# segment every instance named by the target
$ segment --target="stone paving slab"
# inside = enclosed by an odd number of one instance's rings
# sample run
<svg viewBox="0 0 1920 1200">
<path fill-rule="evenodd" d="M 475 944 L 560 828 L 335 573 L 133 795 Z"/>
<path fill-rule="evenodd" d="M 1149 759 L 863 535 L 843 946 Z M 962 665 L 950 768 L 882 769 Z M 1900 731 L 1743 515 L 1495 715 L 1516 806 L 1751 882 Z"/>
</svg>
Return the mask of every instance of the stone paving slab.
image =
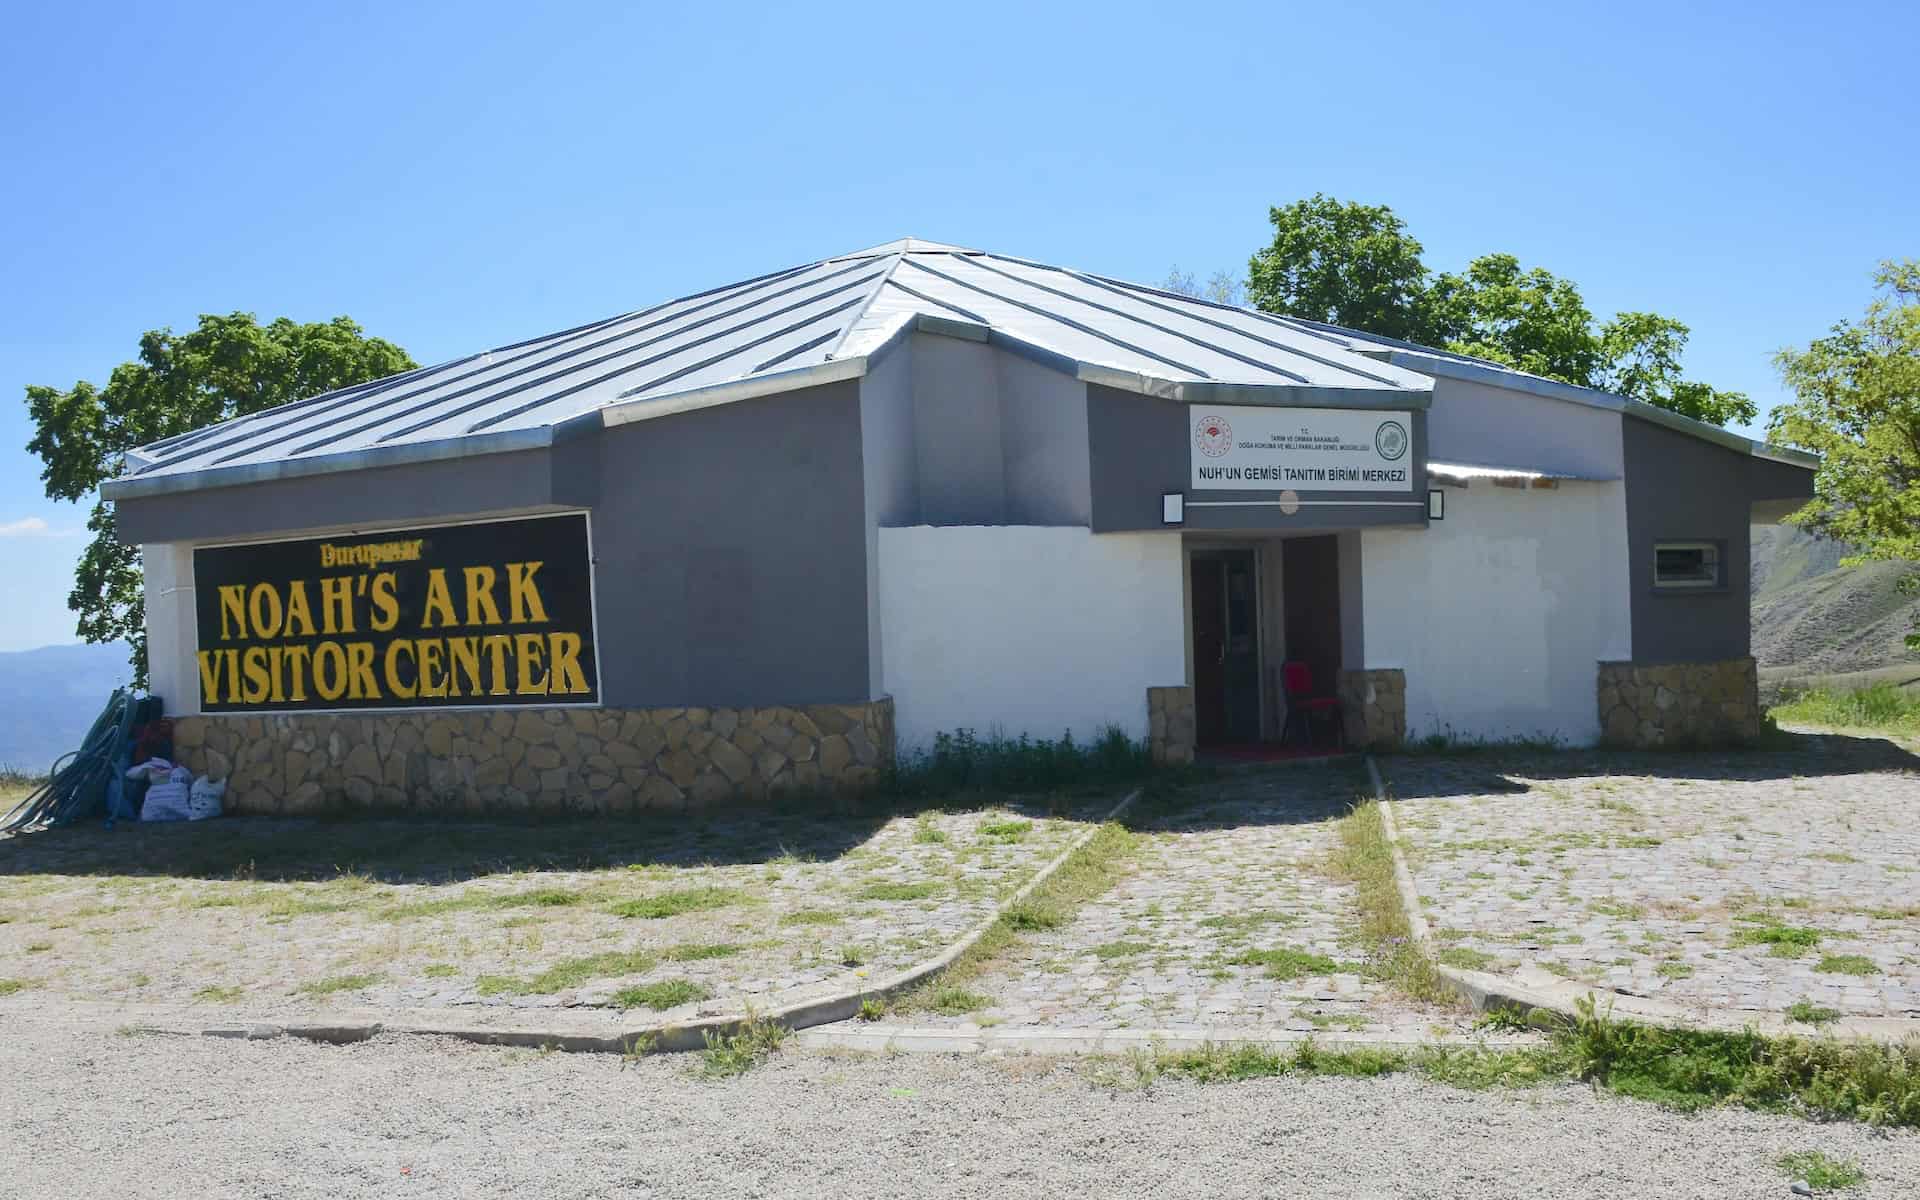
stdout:
<svg viewBox="0 0 1920 1200">
<path fill-rule="evenodd" d="M 529 825 L 249 818 L 163 827 L 73 827 L 0 841 L 0 1007 L 88 1001 L 143 1007 L 189 1004 L 215 1022 L 314 1020 L 333 1012 L 377 1013 L 384 1020 L 424 1021 L 434 1012 L 480 1026 L 519 1024 L 541 1013 L 578 1012 L 594 1027 L 773 1008 L 851 991 L 925 961 L 976 925 L 1114 802 L 1103 796 L 1058 814 L 996 808 L 893 816 L 762 811 L 591 824 Z M 685 984 L 675 1002 L 614 1012 L 622 989 L 671 982 Z M 561 979 L 547 974 L 586 958 L 600 961 Z"/>
<path fill-rule="evenodd" d="M 1375 978 L 1353 938 L 1356 917 L 1352 886 L 1331 873 L 1327 864 L 1338 843 L 1337 821 L 1369 787 L 1360 767 L 1345 765 L 1242 771 L 1136 807 L 1134 825 L 1141 835 L 1138 859 L 1131 873 L 1105 895 L 1088 902 L 1065 928 L 1024 934 L 1014 950 L 964 986 L 990 1002 L 968 1013 L 915 1012 L 905 1018 L 913 1027 L 1008 1034 L 1024 1030 L 1153 1030 L 1205 1039 L 1222 1030 L 1345 1033 L 1407 1042 L 1470 1031 L 1468 1014 L 1412 1005 Z M 1310 957 L 1288 964 L 1289 953 Z"/>
<path fill-rule="evenodd" d="M 1536 756 L 1397 757 L 1379 760 L 1421 906 L 1448 965 L 1514 978 L 1539 978 L 1539 971 L 1629 996 L 1653 998 L 1704 1016 L 1711 1010 L 1877 1018 L 1920 1018 L 1920 762 L 1886 743 L 1855 738 L 1808 738 L 1792 751 L 1641 755 L 1592 752 Z"/>
</svg>

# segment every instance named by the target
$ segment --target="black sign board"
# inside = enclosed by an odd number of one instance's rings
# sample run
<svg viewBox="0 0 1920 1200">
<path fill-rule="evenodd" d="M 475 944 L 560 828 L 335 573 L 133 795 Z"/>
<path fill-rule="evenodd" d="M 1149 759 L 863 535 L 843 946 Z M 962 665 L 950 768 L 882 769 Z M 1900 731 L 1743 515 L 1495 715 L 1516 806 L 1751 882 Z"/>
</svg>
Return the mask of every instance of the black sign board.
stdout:
<svg viewBox="0 0 1920 1200">
<path fill-rule="evenodd" d="M 207 712 L 589 704 L 599 701 L 587 518 L 581 513 L 195 550 L 194 567 L 201 707 Z"/>
</svg>

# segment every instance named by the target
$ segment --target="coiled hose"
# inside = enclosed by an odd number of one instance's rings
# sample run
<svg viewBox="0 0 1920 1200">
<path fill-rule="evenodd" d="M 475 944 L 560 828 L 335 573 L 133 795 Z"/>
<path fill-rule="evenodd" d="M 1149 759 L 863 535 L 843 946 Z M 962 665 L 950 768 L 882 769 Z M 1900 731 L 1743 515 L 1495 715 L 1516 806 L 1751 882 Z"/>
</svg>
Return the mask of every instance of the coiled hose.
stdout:
<svg viewBox="0 0 1920 1200">
<path fill-rule="evenodd" d="M 137 702 L 125 689 L 117 689 L 78 748 L 57 759 L 46 782 L 35 789 L 0 821 L 0 833 L 10 833 L 45 825 L 64 825 L 106 812 L 109 787 L 131 735 Z M 110 820 L 121 813 L 106 813 Z"/>
</svg>

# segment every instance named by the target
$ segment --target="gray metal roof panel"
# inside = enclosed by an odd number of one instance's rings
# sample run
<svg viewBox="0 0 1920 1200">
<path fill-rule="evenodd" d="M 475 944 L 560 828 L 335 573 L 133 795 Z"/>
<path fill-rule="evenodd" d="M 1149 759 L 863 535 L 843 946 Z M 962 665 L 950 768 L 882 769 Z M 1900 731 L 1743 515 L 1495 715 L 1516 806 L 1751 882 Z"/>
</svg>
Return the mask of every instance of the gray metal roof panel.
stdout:
<svg viewBox="0 0 1920 1200">
<path fill-rule="evenodd" d="M 1270 317 L 1026 260 L 910 238 L 782 270 L 510 345 L 301 400 L 152 444 L 129 455 L 129 471 L 102 490 L 111 498 L 401 460 L 409 454 L 446 458 L 466 439 L 476 452 L 506 444 L 497 435 L 544 428 L 618 406 L 627 416 L 677 411 L 676 398 L 763 395 L 779 386 L 802 386 L 816 369 L 869 354 L 919 316 L 977 326 L 1007 345 L 1093 378 L 1164 395 L 1295 402 L 1371 395 L 1422 404 L 1432 385 L 1427 376 L 1382 362 Z"/>
</svg>

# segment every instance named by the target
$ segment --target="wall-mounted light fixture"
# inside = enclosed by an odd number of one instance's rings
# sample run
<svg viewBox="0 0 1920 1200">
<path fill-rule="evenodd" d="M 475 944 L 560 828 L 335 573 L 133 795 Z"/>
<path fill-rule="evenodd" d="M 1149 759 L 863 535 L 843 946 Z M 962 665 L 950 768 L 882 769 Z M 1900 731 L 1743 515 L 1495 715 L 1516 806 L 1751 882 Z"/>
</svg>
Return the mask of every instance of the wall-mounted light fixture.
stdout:
<svg viewBox="0 0 1920 1200">
<path fill-rule="evenodd" d="M 1178 525 L 1183 523 L 1184 517 L 1184 493 L 1180 492 L 1164 493 L 1162 497 L 1163 513 L 1163 522 L 1168 525 Z"/>
<path fill-rule="evenodd" d="M 1430 521 L 1437 521 L 1444 519 L 1444 491 L 1440 489 L 1430 489 L 1427 498 L 1427 514 Z"/>
</svg>

